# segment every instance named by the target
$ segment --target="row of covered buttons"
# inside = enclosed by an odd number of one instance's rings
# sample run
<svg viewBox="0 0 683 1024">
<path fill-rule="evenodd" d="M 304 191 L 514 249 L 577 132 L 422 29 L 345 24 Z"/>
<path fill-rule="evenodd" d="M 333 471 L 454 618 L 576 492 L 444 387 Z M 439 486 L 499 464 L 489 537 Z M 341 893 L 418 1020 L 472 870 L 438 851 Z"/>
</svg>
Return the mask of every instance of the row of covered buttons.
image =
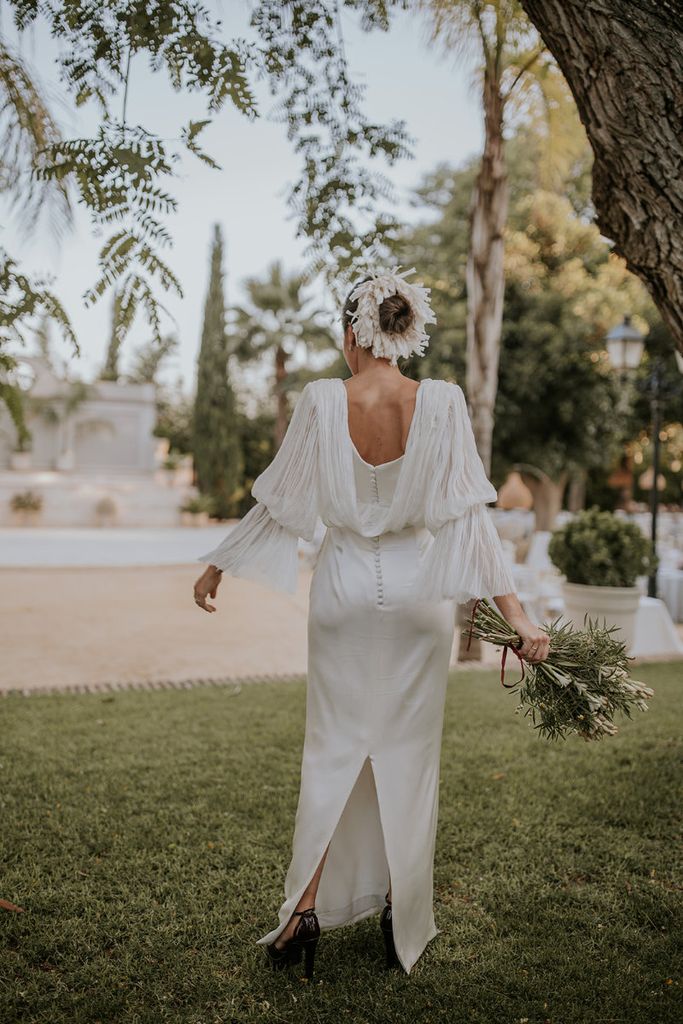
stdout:
<svg viewBox="0 0 683 1024">
<path fill-rule="evenodd" d="M 376 573 L 377 589 L 377 599 L 379 605 L 383 604 L 383 584 L 380 555 L 380 535 L 373 537 L 374 545 L 375 569 Z M 371 468 L 371 476 L 375 498 L 379 504 L 379 495 L 375 467 Z"/>
</svg>

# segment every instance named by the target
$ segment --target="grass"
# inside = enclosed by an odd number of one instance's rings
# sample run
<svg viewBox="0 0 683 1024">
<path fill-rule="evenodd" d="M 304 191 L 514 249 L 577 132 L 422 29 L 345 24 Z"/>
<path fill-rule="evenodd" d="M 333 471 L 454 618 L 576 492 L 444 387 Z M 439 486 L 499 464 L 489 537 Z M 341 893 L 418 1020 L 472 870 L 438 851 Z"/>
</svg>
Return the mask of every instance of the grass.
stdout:
<svg viewBox="0 0 683 1024">
<path fill-rule="evenodd" d="M 657 691 L 648 713 L 624 721 L 619 736 L 591 746 L 575 739 L 554 746 L 540 740 L 514 712 L 515 697 L 501 688 L 494 673 L 461 673 L 451 678 L 443 740 L 440 814 L 435 871 L 435 914 L 440 932 L 410 974 L 385 971 L 376 917 L 322 934 L 313 985 L 267 969 L 264 950 L 254 942 L 277 922 L 297 800 L 305 698 L 304 682 L 215 689 L 5 699 L 2 705 L 0 788 L 3 866 L 1 896 L 26 908 L 23 915 L 0 911 L 1 1019 L 8 1024 L 123 1024 L 281 1022 L 397 1024 L 420 1022 L 665 1024 L 683 1019 L 677 944 L 681 893 L 674 832 L 682 722 L 681 665 L 645 665 L 637 674 Z"/>
</svg>

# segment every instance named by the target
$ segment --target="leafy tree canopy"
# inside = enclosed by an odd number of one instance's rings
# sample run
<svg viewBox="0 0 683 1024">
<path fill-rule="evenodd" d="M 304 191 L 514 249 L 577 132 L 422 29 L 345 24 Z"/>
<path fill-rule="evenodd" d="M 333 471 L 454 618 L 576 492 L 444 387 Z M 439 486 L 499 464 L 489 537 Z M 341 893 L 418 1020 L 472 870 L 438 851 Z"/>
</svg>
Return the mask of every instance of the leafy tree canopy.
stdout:
<svg viewBox="0 0 683 1024">
<path fill-rule="evenodd" d="M 567 164 L 567 180 L 558 179 L 556 192 L 539 188 L 543 147 L 533 128 L 525 127 L 508 141 L 511 200 L 505 259 L 506 281 L 498 400 L 496 406 L 493 473 L 499 480 L 512 463 L 530 463 L 556 479 L 561 472 L 608 466 L 626 431 L 637 428 L 625 415 L 615 415 L 619 383 L 605 361 L 605 332 L 629 312 L 644 331 L 650 318 L 658 318 L 643 286 L 632 276 L 589 220 L 589 156 L 581 155 Z M 407 369 L 416 376 L 443 376 L 463 382 L 465 358 L 465 272 L 468 238 L 468 210 L 476 169 L 473 161 L 458 170 L 442 165 L 424 179 L 414 197 L 427 213 L 422 223 L 405 230 L 395 250 L 403 265 L 416 265 L 431 290 L 438 323 L 430 332 L 430 343 L 425 356 Z"/>
<path fill-rule="evenodd" d="M 310 238 L 310 256 L 318 269 L 334 265 L 336 271 L 380 245 L 389 221 L 373 216 L 374 205 L 389 192 L 385 178 L 368 168 L 362 158 L 383 155 L 390 163 L 408 152 L 408 139 L 401 121 L 383 127 L 368 120 L 362 110 L 363 89 L 349 78 L 337 3 L 332 0 L 261 0 L 253 5 L 251 20 L 254 39 L 223 41 L 220 21 L 196 0 L 120 0 L 98 5 L 86 0 L 9 0 L 19 31 L 43 19 L 59 45 L 59 78 L 77 106 L 93 100 L 99 107 L 102 122 L 93 138 L 47 139 L 35 155 L 36 175 L 44 181 L 71 182 L 96 224 L 111 230 L 100 252 L 100 274 L 85 295 L 92 303 L 116 282 L 120 291 L 123 323 L 131 321 L 140 306 L 146 309 L 156 333 L 160 326 L 156 286 L 179 293 L 182 286 L 158 251 L 172 244 L 164 218 L 177 204 L 168 188 L 184 151 L 216 167 L 200 145 L 201 131 L 227 103 L 252 120 L 260 114 L 255 94 L 256 81 L 264 78 L 277 103 L 275 111 L 301 159 L 301 178 L 290 187 L 289 202 L 296 215 L 298 233 Z M 151 70 L 165 73 L 173 90 L 201 93 L 207 100 L 207 118 L 181 126 L 177 140 L 162 139 L 151 127 L 134 123 L 134 105 L 127 95 L 131 60 L 146 54 Z M 385 4 L 349 0 L 346 6 L 362 11 L 365 23 L 387 28 Z"/>
<path fill-rule="evenodd" d="M 176 207 L 171 185 L 183 157 L 190 154 L 215 168 L 215 160 L 201 148 L 201 133 L 227 104 L 252 120 L 260 115 L 255 86 L 262 80 L 276 101 L 275 112 L 301 161 L 299 179 L 292 184 L 287 198 L 297 223 L 297 233 L 308 238 L 309 274 L 325 270 L 336 276 L 352 263 L 373 260 L 395 222 L 379 209 L 391 195 L 389 183 L 372 162 L 381 155 L 390 164 L 409 152 L 409 140 L 402 121 L 380 126 L 362 112 L 363 88 L 349 79 L 339 7 L 359 13 L 365 28 L 387 29 L 390 3 L 374 0 L 259 0 L 252 5 L 250 39 L 225 40 L 220 20 L 198 0 L 118 0 L 97 4 L 87 0 L 8 0 L 16 28 L 21 32 L 42 21 L 58 45 L 59 80 L 75 106 L 94 102 L 101 117 L 92 137 L 61 139 L 44 99 L 17 55 L 0 33 L 0 95 L 5 117 L 1 125 L 0 179 L 4 193 L 36 212 L 47 194 L 58 196 L 66 216 L 70 189 L 105 236 L 99 255 L 97 273 L 83 297 L 91 304 L 115 288 L 118 298 L 117 340 L 125 336 L 139 312 L 145 314 L 158 345 L 162 343 L 163 292 L 182 294 L 182 286 L 165 256 L 173 241 L 166 220 Z M 128 89 L 131 61 L 145 56 L 152 71 L 166 75 L 172 90 L 198 93 L 206 99 L 206 116 L 179 127 L 176 139 L 163 138 L 152 126 L 136 123 L 134 100 Z M 0 248 L 0 276 L 12 285 L 7 302 L 0 309 L 0 344 L 18 338 L 34 312 L 52 314 L 70 338 L 74 334 L 57 299 L 22 273 L 9 254 Z M 12 359 L 3 354 L 0 385 L 20 427 L 18 394 L 10 398 Z"/>
</svg>

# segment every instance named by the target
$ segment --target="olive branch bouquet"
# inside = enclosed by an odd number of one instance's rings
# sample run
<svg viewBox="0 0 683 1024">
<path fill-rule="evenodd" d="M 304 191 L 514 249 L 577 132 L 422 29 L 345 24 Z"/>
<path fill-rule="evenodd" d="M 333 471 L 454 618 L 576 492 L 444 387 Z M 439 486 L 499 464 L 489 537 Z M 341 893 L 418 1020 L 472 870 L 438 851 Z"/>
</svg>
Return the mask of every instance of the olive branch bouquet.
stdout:
<svg viewBox="0 0 683 1024">
<path fill-rule="evenodd" d="M 574 732 L 587 741 L 618 733 L 613 717 L 618 710 L 630 718 L 633 706 L 645 712 L 648 708 L 646 699 L 655 695 L 651 688 L 631 678 L 625 643 L 613 636 L 619 627 L 602 625 L 586 616 L 583 629 L 575 629 L 570 622 L 561 623 L 561 617 L 542 627 L 551 639 L 548 659 L 539 663 L 524 662 L 519 652 L 521 638 L 495 607 L 486 598 L 476 602 L 463 637 L 476 637 L 502 649 L 501 682 L 506 688 L 519 691 L 520 702 L 515 711 L 531 718 L 540 736 L 550 740 L 565 739 Z M 521 678 L 512 684 L 505 682 L 506 655 L 511 649 L 520 660 Z"/>
</svg>

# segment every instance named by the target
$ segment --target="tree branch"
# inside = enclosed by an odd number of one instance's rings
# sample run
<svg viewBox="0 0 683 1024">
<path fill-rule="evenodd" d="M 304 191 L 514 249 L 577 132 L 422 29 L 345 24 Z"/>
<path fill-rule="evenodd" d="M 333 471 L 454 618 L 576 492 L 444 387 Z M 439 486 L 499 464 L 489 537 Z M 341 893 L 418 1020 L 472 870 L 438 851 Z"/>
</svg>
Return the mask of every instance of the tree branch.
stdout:
<svg viewBox="0 0 683 1024">
<path fill-rule="evenodd" d="M 542 45 L 533 53 L 521 67 L 510 86 L 506 91 L 504 95 L 504 100 L 507 100 L 520 80 L 539 58 L 546 48 L 546 47 Z"/>
</svg>

